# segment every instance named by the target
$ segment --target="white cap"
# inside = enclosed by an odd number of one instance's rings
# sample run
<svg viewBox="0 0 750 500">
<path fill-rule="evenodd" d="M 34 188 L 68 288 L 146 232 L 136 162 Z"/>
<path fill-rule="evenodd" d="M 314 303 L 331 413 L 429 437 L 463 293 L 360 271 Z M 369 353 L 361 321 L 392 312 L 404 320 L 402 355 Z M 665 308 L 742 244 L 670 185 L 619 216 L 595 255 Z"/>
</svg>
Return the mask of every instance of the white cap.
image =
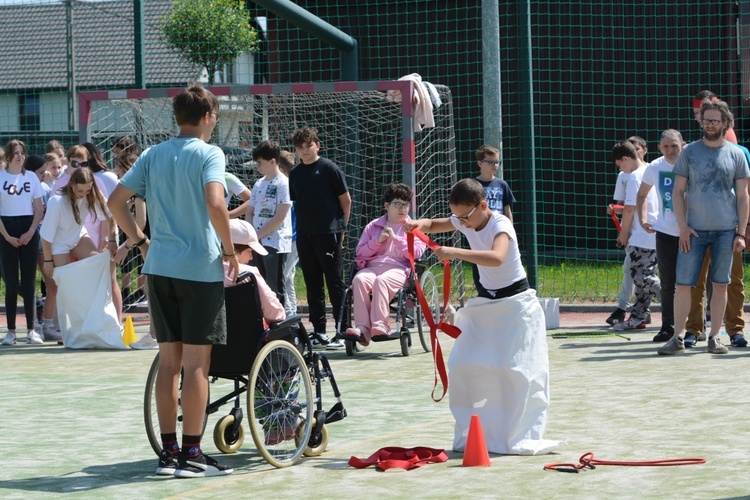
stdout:
<svg viewBox="0 0 750 500">
<path fill-rule="evenodd" d="M 230 228 L 232 240 L 234 244 L 240 244 L 250 246 L 257 254 L 264 256 L 268 255 L 267 250 L 259 243 L 256 232 L 252 225 L 244 220 L 240 219 L 230 219 Z"/>
</svg>

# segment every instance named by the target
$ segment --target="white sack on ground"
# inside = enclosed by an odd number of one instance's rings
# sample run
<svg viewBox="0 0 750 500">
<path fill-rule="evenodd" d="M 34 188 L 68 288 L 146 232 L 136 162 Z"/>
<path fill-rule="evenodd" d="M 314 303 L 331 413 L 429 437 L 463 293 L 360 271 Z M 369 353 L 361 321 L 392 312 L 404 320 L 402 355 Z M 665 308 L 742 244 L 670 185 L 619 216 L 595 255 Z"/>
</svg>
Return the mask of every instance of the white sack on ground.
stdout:
<svg viewBox="0 0 750 500">
<path fill-rule="evenodd" d="M 533 455 L 547 454 L 560 446 L 562 442 L 543 439 L 549 403 L 549 366 L 544 313 L 537 299 L 535 290 L 528 290 L 513 297 L 495 300 L 472 298 L 456 315 L 456 325 L 463 331 L 456 341 L 449 358 L 449 405 L 456 421 L 453 449 L 459 452 L 465 450 L 471 414 L 479 414 L 488 451 L 498 454 Z"/>
<path fill-rule="evenodd" d="M 92 257 L 54 269 L 53 277 L 58 287 L 57 304 L 58 317 L 65 348 L 73 349 L 98 348 L 123 349 L 128 348 L 123 344 L 121 329 L 111 295 L 110 262 L 110 252 L 105 252 Z"/>
</svg>

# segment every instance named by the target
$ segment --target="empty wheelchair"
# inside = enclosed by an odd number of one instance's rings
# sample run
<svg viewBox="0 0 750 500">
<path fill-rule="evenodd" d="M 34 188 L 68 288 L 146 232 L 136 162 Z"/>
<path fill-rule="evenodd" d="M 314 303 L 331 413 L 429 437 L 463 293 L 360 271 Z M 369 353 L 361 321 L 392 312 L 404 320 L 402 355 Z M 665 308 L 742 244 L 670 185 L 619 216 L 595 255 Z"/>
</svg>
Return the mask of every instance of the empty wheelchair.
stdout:
<svg viewBox="0 0 750 500">
<path fill-rule="evenodd" d="M 245 434 L 241 397 L 246 398 L 249 429 L 256 447 L 267 462 L 276 467 L 286 467 L 294 464 L 303 456 L 314 457 L 324 452 L 329 439 L 326 425 L 342 419 L 347 416 L 327 357 L 322 353 L 313 351 L 308 335 L 299 316 L 293 316 L 264 330 L 256 282 L 252 276 L 248 282 L 225 289 L 227 324 L 227 345 L 213 347 L 209 376 L 209 390 L 214 393 L 219 381 L 226 381 L 234 388 L 225 394 L 209 395 L 203 426 L 205 431 L 208 415 L 217 412 L 226 404 L 231 405 L 228 413 L 216 422 L 213 437 L 217 448 L 224 453 L 234 453 L 242 446 Z M 159 366 L 159 357 L 157 353 L 147 377 L 144 400 L 144 420 L 149 441 L 155 453 L 159 454 L 162 448 L 155 398 L 155 384 Z M 325 380 L 329 382 L 336 402 L 329 411 L 323 410 L 321 383 Z M 182 434 L 182 414 L 178 396 L 177 434 Z"/>
<path fill-rule="evenodd" d="M 432 350 L 429 327 L 425 321 L 417 295 L 415 280 L 418 278 L 434 318 L 440 318 L 441 298 L 435 277 L 426 267 L 424 261 L 418 261 L 416 265 L 417 275 L 411 274 L 404 285 L 396 294 L 390 303 L 391 321 L 397 326 L 391 329 L 390 336 L 373 336 L 370 341 L 377 342 L 395 340 L 400 340 L 402 356 L 407 356 L 411 354 L 412 341 L 411 332 L 416 327 L 423 348 L 427 353 Z M 353 261 L 349 269 L 347 287 L 344 294 L 338 322 L 339 328 L 338 336 L 344 339 L 347 355 L 352 356 L 366 348 L 354 340 L 348 339 L 345 332 L 353 323 L 353 296 L 352 283 L 358 268 Z"/>
</svg>

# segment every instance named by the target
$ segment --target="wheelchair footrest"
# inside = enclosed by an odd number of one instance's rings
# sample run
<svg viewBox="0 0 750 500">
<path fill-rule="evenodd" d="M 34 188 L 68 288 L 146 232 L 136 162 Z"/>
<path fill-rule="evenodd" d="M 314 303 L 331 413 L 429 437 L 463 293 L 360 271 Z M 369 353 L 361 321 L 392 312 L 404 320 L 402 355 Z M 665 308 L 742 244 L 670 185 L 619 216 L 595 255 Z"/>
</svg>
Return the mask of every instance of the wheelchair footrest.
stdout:
<svg viewBox="0 0 750 500">
<path fill-rule="evenodd" d="M 382 335 L 374 336 L 370 337 L 372 342 L 377 342 L 394 340 L 398 340 L 401 338 L 402 332 L 397 330 L 393 330 L 388 336 Z"/>
<path fill-rule="evenodd" d="M 346 417 L 347 413 L 341 402 L 337 402 L 326 414 L 325 423 L 327 424 L 339 421 Z"/>
</svg>

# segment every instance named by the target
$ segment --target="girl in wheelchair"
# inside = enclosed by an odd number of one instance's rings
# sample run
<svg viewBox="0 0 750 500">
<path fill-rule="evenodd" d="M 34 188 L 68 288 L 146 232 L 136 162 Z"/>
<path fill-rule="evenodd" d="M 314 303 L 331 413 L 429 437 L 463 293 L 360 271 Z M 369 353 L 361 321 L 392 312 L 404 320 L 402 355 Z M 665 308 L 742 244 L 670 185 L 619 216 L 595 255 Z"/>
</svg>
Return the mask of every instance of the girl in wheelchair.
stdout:
<svg viewBox="0 0 750 500">
<path fill-rule="evenodd" d="M 234 252 L 238 255 L 239 267 L 239 275 L 251 271 L 256 277 L 262 312 L 266 329 L 269 324 L 283 321 L 286 317 L 284 307 L 261 275 L 258 269 L 247 264 L 253 259 L 253 251 L 261 255 L 267 255 L 267 251 L 258 241 L 256 232 L 251 224 L 242 219 L 230 219 L 230 226 L 231 235 L 234 246 Z M 224 287 L 239 284 L 227 276 L 229 263 L 224 261 L 225 275 Z"/>
<path fill-rule="evenodd" d="M 389 304 L 400 288 L 404 286 L 411 271 L 408 257 L 406 232 L 404 228 L 405 223 L 410 220 L 408 214 L 413 194 L 411 188 L 401 183 L 391 183 L 386 188 L 384 199 L 386 214 L 370 222 L 365 228 L 357 246 L 355 262 L 359 270 L 352 281 L 353 308 L 354 326 L 346 330 L 346 337 L 351 340 L 355 340 L 364 345 L 368 345 L 373 336 L 390 336 Z M 425 249 L 425 244 L 417 239 L 415 243 L 415 259 L 420 258 Z"/>
</svg>

